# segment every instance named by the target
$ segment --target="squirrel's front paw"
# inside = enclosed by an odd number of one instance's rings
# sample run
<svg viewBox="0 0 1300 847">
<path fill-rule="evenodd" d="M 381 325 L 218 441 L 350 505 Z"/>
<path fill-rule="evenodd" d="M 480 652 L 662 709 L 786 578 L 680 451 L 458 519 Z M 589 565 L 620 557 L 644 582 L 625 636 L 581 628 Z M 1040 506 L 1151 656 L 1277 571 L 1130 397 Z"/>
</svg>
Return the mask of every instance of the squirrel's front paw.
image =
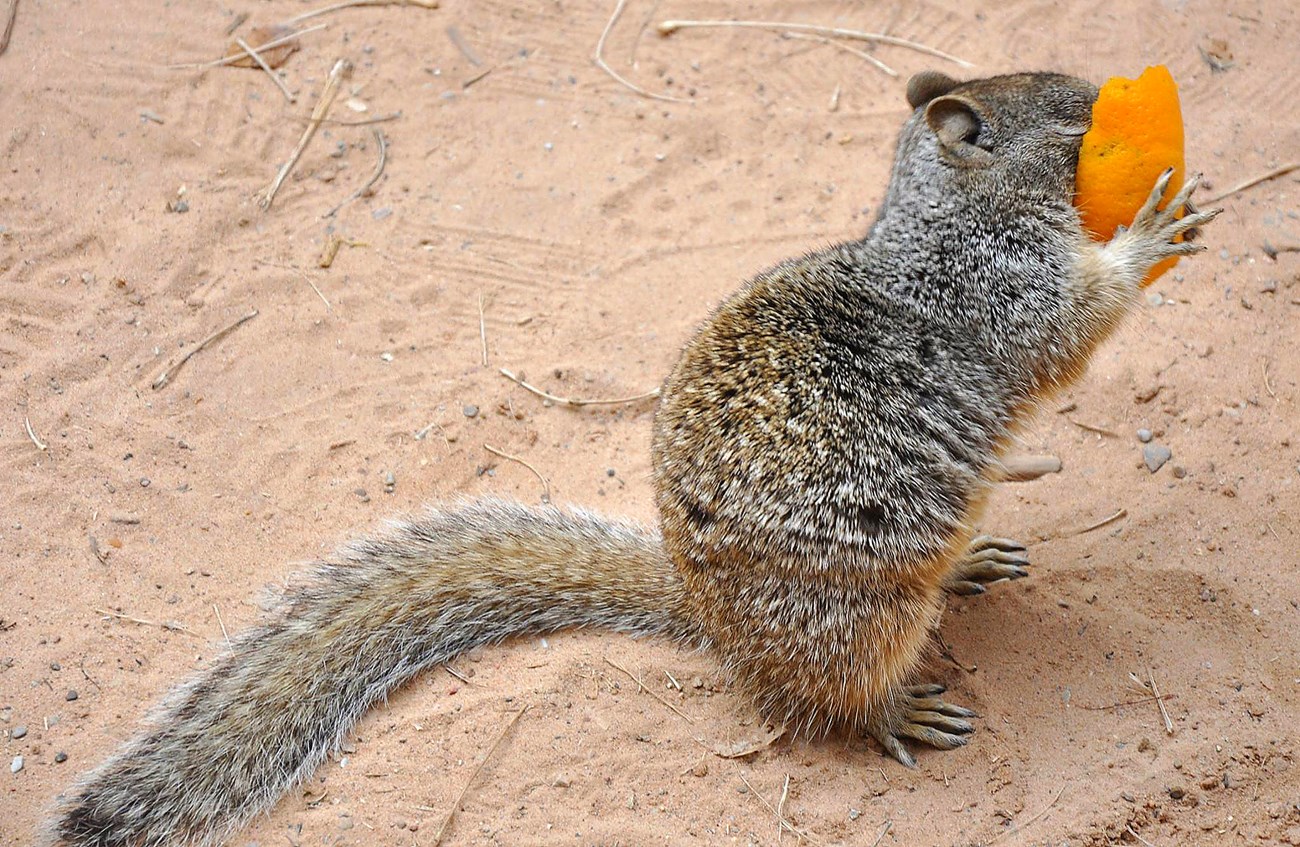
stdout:
<svg viewBox="0 0 1300 847">
<path fill-rule="evenodd" d="M 1173 174 L 1171 167 L 1163 172 L 1157 180 L 1144 204 L 1137 213 L 1131 226 L 1119 230 L 1107 247 L 1124 255 L 1127 264 L 1143 274 L 1153 266 L 1166 258 L 1193 254 L 1205 250 L 1205 246 L 1192 242 L 1190 238 L 1198 228 L 1212 221 L 1223 210 L 1217 209 L 1203 212 L 1195 210 L 1188 202 L 1199 184 L 1200 176 L 1195 176 L 1186 182 L 1172 200 L 1162 209 L 1158 208 Z M 1177 217 L 1177 210 L 1187 207 L 1187 215 Z M 1185 236 L 1184 240 L 1174 241 L 1179 236 Z"/>
</svg>

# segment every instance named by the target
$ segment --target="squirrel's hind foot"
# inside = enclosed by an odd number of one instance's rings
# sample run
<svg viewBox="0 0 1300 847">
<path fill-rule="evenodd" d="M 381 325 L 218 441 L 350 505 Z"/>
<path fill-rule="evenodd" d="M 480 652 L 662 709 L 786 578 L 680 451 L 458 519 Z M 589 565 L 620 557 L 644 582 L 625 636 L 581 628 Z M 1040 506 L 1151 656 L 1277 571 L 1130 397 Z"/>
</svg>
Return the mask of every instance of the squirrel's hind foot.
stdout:
<svg viewBox="0 0 1300 847">
<path fill-rule="evenodd" d="M 1022 555 L 1026 549 L 1023 544 L 1010 539 L 981 535 L 971 541 L 965 553 L 954 565 L 944 583 L 945 590 L 952 594 L 968 596 L 986 593 L 988 585 L 1002 581 L 1022 578 L 1028 576 L 1029 560 Z"/>
<path fill-rule="evenodd" d="M 966 745 L 975 727 L 963 718 L 978 717 L 974 711 L 945 702 L 938 697 L 947 689 L 941 684 L 924 684 L 905 687 L 888 712 L 868 724 L 867 733 L 878 741 L 889 755 L 909 768 L 916 767 L 916 760 L 903 743 L 902 738 L 908 738 L 941 750 L 950 750 Z"/>
</svg>

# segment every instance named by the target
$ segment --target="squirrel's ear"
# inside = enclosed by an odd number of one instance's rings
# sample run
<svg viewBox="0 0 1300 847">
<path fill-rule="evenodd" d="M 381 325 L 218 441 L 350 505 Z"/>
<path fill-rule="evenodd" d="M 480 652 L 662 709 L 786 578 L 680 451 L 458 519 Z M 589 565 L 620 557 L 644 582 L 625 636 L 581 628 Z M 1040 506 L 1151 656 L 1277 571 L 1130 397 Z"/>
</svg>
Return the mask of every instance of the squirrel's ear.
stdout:
<svg viewBox="0 0 1300 847">
<path fill-rule="evenodd" d="M 945 95 L 930 101 L 925 111 L 925 119 L 943 148 L 960 159 L 974 162 L 987 160 L 991 157 L 988 150 L 977 143 L 983 123 L 974 103 L 960 95 Z"/>
<path fill-rule="evenodd" d="M 950 92 L 958 85 L 958 81 L 940 72 L 927 70 L 920 72 L 912 76 L 908 82 L 906 96 L 909 104 L 914 110 L 928 103 L 935 98 Z"/>
</svg>

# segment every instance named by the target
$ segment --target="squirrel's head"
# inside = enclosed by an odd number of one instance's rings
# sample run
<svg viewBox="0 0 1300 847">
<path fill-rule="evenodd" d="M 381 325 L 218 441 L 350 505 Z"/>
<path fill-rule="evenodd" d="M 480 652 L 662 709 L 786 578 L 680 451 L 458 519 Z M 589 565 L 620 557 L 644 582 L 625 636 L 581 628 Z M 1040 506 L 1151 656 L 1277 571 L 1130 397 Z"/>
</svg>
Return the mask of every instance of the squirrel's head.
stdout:
<svg viewBox="0 0 1300 847">
<path fill-rule="evenodd" d="M 904 135 L 912 134 L 912 141 L 932 141 L 921 145 L 934 151 L 948 178 L 949 187 L 974 194 L 1020 192 L 1068 199 L 1072 196 L 1081 137 L 1090 127 L 1092 106 L 1099 91 L 1088 81 L 1056 73 L 1023 73 L 962 82 L 932 71 L 919 73 L 908 82 L 907 98 L 915 113 Z"/>
</svg>

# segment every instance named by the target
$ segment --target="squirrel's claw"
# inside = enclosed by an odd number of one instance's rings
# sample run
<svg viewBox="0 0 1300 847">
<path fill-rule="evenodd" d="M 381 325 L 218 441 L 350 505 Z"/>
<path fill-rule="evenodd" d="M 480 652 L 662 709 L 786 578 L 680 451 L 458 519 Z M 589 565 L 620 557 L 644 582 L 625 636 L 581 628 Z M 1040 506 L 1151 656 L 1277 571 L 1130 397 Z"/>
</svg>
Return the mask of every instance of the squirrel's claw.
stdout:
<svg viewBox="0 0 1300 847">
<path fill-rule="evenodd" d="M 940 750 L 950 750 L 966 745 L 975 727 L 963 718 L 978 716 L 971 710 L 942 701 L 936 696 L 945 690 L 941 684 L 908 686 L 896 700 L 891 714 L 871 722 L 866 731 L 877 740 L 889 755 L 909 768 L 917 766 L 915 759 L 901 740 L 905 738 L 918 741 Z"/>
<path fill-rule="evenodd" d="M 965 596 L 984 594 L 989 584 L 1028 576 L 1028 559 L 1021 555 L 1026 549 L 1024 545 L 1010 539 L 981 535 L 971 541 L 965 554 L 955 563 L 946 580 L 944 586 L 949 593 Z"/>
</svg>

